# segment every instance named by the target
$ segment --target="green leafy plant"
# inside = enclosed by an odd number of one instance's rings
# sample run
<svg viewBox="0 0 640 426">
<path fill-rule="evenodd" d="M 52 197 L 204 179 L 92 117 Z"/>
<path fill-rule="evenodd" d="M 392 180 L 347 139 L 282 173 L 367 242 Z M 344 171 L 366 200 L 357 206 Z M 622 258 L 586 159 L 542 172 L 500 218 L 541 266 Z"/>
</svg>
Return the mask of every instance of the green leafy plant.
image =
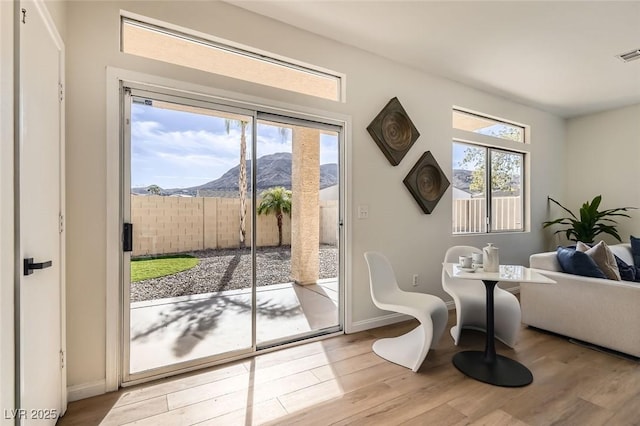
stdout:
<svg viewBox="0 0 640 426">
<path fill-rule="evenodd" d="M 630 217 L 627 213 L 622 213 L 636 208 L 634 207 L 626 207 L 610 209 L 598 211 L 603 196 L 597 195 L 591 202 L 587 201 L 580 207 L 578 217 L 567 208 L 549 196 L 547 199 L 557 205 L 570 214 L 570 216 L 560 218 L 550 221 L 543 222 L 544 229 L 555 224 L 567 226 L 566 228 L 557 230 L 554 234 L 561 233 L 565 233 L 567 239 L 571 241 L 580 241 L 586 243 L 593 243 L 596 236 L 602 233 L 608 234 L 614 237 L 619 241 L 622 241 L 616 229 L 617 223 L 612 217 L 620 216 L 625 217 Z"/>
<path fill-rule="evenodd" d="M 157 185 L 153 184 L 154 185 L 150 185 L 147 189 L 147 192 L 152 195 L 162 195 L 162 188 Z"/>
<path fill-rule="evenodd" d="M 274 187 L 266 190 L 261 193 L 261 197 L 262 199 L 257 209 L 257 214 L 269 214 L 274 213 L 277 219 L 278 233 L 278 246 L 282 246 L 282 235 L 283 215 L 286 214 L 291 215 L 291 200 L 292 192 L 282 187 Z"/>
</svg>

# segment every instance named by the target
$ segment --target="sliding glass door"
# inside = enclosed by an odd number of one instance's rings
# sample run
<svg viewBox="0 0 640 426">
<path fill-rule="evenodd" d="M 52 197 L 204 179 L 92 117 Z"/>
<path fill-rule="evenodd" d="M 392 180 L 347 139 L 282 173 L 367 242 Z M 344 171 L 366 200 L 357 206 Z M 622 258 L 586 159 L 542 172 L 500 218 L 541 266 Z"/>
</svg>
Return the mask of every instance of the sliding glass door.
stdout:
<svg viewBox="0 0 640 426">
<path fill-rule="evenodd" d="M 124 282 L 126 379 L 148 374 L 155 374 L 190 365 L 195 361 L 236 355 L 253 351 L 253 299 L 251 278 L 252 254 L 239 229 L 252 219 L 245 206 L 244 216 L 240 213 L 251 190 L 250 181 L 240 179 L 240 168 L 246 169 L 252 143 L 253 112 L 241 110 L 137 90 L 127 90 L 124 98 L 126 142 L 124 163 L 123 218 L 125 223 Z"/>
<path fill-rule="evenodd" d="M 257 341 L 258 347 L 267 347 L 321 333 L 340 330 L 339 285 L 339 127 L 285 117 L 258 113 L 256 155 L 257 159 L 256 188 L 256 229 Z"/>
<path fill-rule="evenodd" d="M 124 88 L 122 129 L 123 309 L 123 383 L 133 382 L 250 355 L 262 349 L 318 335 L 341 331 L 340 238 L 340 126 L 268 114 L 262 111 L 141 88 Z"/>
</svg>

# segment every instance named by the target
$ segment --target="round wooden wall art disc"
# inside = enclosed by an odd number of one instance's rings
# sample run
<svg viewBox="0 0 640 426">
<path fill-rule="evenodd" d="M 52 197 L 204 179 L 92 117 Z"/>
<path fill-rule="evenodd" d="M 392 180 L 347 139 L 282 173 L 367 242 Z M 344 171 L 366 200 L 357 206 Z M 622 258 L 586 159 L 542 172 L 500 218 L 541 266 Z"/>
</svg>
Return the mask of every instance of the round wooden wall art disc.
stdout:
<svg viewBox="0 0 640 426">
<path fill-rule="evenodd" d="M 397 98 L 394 96 L 373 120 L 367 128 L 373 139 L 389 162 L 394 166 L 398 165 L 420 135 Z"/>
<path fill-rule="evenodd" d="M 405 185 L 425 214 L 429 214 L 434 210 L 437 204 L 446 191 L 450 184 L 444 173 L 431 153 L 427 151 L 419 159 L 403 181 Z"/>
<path fill-rule="evenodd" d="M 409 148 L 411 144 L 411 124 L 407 117 L 396 111 L 392 111 L 384 116 L 381 127 L 383 138 L 389 147 L 395 151 L 401 152 Z"/>
<path fill-rule="evenodd" d="M 441 187 L 442 179 L 437 168 L 430 164 L 421 166 L 416 175 L 417 187 L 421 197 L 428 201 L 433 201 L 438 199 L 441 195 Z"/>
</svg>

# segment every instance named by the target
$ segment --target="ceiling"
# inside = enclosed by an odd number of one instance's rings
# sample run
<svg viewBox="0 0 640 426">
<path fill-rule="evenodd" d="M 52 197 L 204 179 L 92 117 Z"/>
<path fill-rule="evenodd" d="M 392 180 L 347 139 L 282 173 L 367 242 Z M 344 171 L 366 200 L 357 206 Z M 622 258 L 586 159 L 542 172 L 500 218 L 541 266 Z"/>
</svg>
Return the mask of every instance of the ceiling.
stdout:
<svg viewBox="0 0 640 426">
<path fill-rule="evenodd" d="M 566 1 L 562 2 L 528 1 L 461 2 L 457 1 L 309 1 L 259 1 L 231 0 L 234 5 L 413 67 L 492 93 L 566 117 L 576 116 L 640 102 L 640 59 L 627 63 L 622 62 L 616 55 L 640 48 L 640 1 Z"/>
</svg>

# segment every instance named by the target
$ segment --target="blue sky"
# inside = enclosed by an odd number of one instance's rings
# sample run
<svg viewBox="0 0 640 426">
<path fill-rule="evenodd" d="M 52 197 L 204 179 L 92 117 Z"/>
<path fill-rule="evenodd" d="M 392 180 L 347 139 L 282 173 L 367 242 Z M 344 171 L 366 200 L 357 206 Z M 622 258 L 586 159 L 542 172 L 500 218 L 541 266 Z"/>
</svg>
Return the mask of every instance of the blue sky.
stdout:
<svg viewBox="0 0 640 426">
<path fill-rule="evenodd" d="M 464 158 L 464 154 L 467 149 L 475 149 L 471 146 L 466 144 L 460 143 L 452 143 L 453 148 L 452 155 L 453 169 L 474 170 L 476 168 L 474 164 L 470 164 L 462 165 L 462 159 Z"/>
<path fill-rule="evenodd" d="M 131 187 L 145 187 L 154 183 L 163 188 L 174 188 L 189 187 L 202 184 L 217 178 L 239 163 L 240 130 L 239 126 L 230 128 L 230 134 L 226 133 L 224 119 L 220 117 L 166 109 L 134 103 L 131 110 L 132 121 L 131 132 Z M 265 124 L 259 124 L 257 145 L 258 157 L 279 152 L 291 152 L 291 131 L 283 138 L 280 134 L 277 127 Z M 320 164 L 338 163 L 338 137 L 322 133 L 320 144 Z M 250 158 L 251 140 L 251 130 L 247 126 L 247 138 L 248 158 Z"/>
<path fill-rule="evenodd" d="M 474 164 L 463 165 L 461 162 L 467 149 L 474 149 L 472 145 L 467 144 L 461 143 L 454 143 L 453 146 L 452 157 L 453 169 L 459 169 L 474 170 L 475 168 Z M 514 126 L 499 123 L 483 128 L 477 129 L 473 132 L 475 133 L 507 139 L 510 138 L 499 136 L 504 132 L 512 129 Z"/>
<path fill-rule="evenodd" d="M 452 151 L 453 159 L 453 169 L 461 169 L 462 167 L 461 162 L 464 155 L 464 146 L 460 145 L 461 144 L 454 143 L 453 146 L 453 153 Z"/>
</svg>

